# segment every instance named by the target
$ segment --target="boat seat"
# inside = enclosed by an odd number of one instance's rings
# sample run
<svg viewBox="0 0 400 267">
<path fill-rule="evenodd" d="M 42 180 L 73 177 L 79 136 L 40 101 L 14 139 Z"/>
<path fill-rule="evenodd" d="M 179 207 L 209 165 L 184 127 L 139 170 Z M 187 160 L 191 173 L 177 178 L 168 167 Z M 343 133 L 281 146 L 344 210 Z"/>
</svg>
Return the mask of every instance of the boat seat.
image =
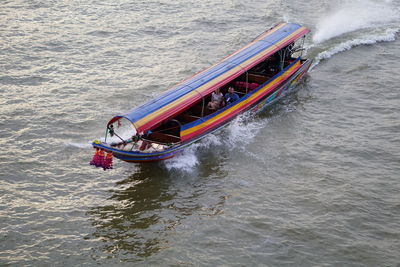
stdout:
<svg viewBox="0 0 400 267">
<path fill-rule="evenodd" d="M 263 75 L 249 74 L 248 76 L 249 80 L 255 83 L 261 84 L 267 81 L 268 79 L 269 78 Z"/>
<path fill-rule="evenodd" d="M 237 94 L 238 94 L 239 98 L 245 95 L 247 93 L 240 91 L 235 91 L 237 90 L 233 91 Z"/>
<path fill-rule="evenodd" d="M 161 143 L 176 143 L 180 141 L 180 137 L 173 135 L 157 132 L 152 132 L 146 140 L 153 141 Z"/>
<path fill-rule="evenodd" d="M 205 107 L 204 112 L 204 116 L 210 115 L 211 114 L 217 111 L 218 110 L 211 109 L 207 107 Z M 221 106 L 220 108 L 222 108 Z"/>
<path fill-rule="evenodd" d="M 200 118 L 202 111 L 202 106 L 196 106 L 192 108 L 193 112 L 194 113 L 196 117 Z M 205 107 L 204 110 L 204 116 L 206 116 L 215 112 L 217 110 L 212 110 L 207 107 Z"/>
<path fill-rule="evenodd" d="M 197 105 L 191 108 L 193 115 L 194 116 L 198 116 L 200 119 L 202 111 L 202 106 L 198 105 Z"/>
<path fill-rule="evenodd" d="M 246 93 L 246 86 L 249 92 L 257 88 L 260 85 L 257 83 L 248 83 L 240 81 L 235 81 L 234 84 L 235 91 L 244 94 Z"/>
<path fill-rule="evenodd" d="M 178 116 L 179 121 L 180 121 L 184 124 L 186 124 L 194 121 L 200 119 L 200 117 L 198 116 L 196 116 L 188 114 L 182 114 Z"/>
</svg>

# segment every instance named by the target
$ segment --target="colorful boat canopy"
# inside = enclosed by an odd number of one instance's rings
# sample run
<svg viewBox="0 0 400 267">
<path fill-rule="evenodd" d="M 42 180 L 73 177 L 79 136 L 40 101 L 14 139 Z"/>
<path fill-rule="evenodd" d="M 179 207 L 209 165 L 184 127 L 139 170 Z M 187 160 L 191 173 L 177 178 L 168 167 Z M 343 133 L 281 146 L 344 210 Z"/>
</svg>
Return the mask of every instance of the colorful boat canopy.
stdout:
<svg viewBox="0 0 400 267">
<path fill-rule="evenodd" d="M 109 123 L 110 124 L 122 117 L 131 121 L 139 134 L 153 128 L 163 122 L 174 117 L 200 100 L 205 96 L 234 79 L 286 46 L 300 38 L 309 32 L 308 29 L 297 24 L 291 23 L 281 23 L 262 34 L 246 46 L 207 69 L 178 84 L 158 97 L 130 111 L 126 114 L 114 117 Z"/>
</svg>

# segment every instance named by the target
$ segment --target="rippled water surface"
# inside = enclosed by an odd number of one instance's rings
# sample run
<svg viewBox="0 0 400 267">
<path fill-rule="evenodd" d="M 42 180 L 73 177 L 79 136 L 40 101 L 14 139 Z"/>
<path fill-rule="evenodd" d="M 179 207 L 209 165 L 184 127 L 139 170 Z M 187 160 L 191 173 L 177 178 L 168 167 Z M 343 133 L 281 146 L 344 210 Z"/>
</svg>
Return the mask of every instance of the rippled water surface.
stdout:
<svg viewBox="0 0 400 267">
<path fill-rule="evenodd" d="M 400 51 L 400 2 L 396 0 L 309 1 L 305 3 L 291 0 L 211 1 L 17 1 L 8 0 L 0 2 L 0 163 L 0 265 L 69 266 L 93 265 L 216 266 L 399 266 L 400 262 Z M 210 65 L 249 42 L 259 33 L 281 21 L 297 22 L 311 29 L 312 33 L 306 42 L 307 56 L 315 59 L 315 65 L 296 93 L 253 118 L 240 117 L 222 131 L 209 136 L 177 157 L 160 163 L 132 164 L 116 161 L 112 171 L 97 170 L 88 165 L 92 153 L 90 141 L 103 135 L 106 122 L 114 115 L 125 111 L 150 99 L 181 80 Z"/>
</svg>

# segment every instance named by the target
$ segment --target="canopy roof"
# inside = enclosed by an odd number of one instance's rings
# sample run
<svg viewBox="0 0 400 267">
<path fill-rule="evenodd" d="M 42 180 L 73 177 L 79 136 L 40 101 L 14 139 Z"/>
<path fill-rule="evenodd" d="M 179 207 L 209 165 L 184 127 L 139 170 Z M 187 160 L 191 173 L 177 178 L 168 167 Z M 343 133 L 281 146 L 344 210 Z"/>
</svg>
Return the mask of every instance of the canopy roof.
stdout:
<svg viewBox="0 0 400 267">
<path fill-rule="evenodd" d="M 260 35 L 250 43 L 241 49 L 225 58 L 216 64 L 180 83 L 161 95 L 142 105 L 133 109 L 126 114 L 114 117 L 109 123 L 110 124 L 122 117 L 127 119 L 132 122 L 138 133 L 142 133 L 175 116 L 195 103 L 219 87 L 234 79 L 286 46 L 300 38 L 309 32 L 308 29 L 297 24 L 291 23 L 281 23 Z"/>
</svg>

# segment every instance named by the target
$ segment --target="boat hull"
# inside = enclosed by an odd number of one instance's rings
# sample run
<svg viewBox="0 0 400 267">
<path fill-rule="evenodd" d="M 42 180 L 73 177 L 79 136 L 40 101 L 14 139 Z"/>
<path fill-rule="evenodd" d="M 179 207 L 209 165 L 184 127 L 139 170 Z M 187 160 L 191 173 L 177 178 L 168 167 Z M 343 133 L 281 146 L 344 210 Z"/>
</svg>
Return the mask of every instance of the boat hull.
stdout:
<svg viewBox="0 0 400 267">
<path fill-rule="evenodd" d="M 92 143 L 93 147 L 96 148 L 102 149 L 108 152 L 112 152 L 114 157 L 121 160 L 128 162 L 137 163 L 148 162 L 159 161 L 171 158 L 177 154 L 183 151 L 183 149 L 188 145 L 180 145 L 174 148 L 169 149 L 161 152 L 151 153 L 146 153 L 134 151 L 126 151 L 114 148 L 103 142 L 104 143 Z"/>
<path fill-rule="evenodd" d="M 187 147 L 207 135 L 217 130 L 226 125 L 240 114 L 247 111 L 258 112 L 271 105 L 294 90 L 296 86 L 307 72 L 313 61 L 308 59 L 304 61 L 297 61 L 301 63 L 299 67 L 294 68 L 295 64 L 263 85 L 248 97 L 249 99 L 245 104 L 239 103 L 223 110 L 212 116 L 205 117 L 197 123 L 193 123 L 193 126 L 183 129 L 183 134 L 188 133 L 187 135 L 181 135 L 183 140 L 181 144 L 172 147 L 163 151 L 148 153 L 137 151 L 127 151 L 118 149 L 110 146 L 106 143 L 92 143 L 93 147 L 102 149 L 109 152 L 112 152 L 114 157 L 127 162 L 139 163 L 144 162 L 159 161 L 171 158 L 180 153 Z"/>
</svg>

